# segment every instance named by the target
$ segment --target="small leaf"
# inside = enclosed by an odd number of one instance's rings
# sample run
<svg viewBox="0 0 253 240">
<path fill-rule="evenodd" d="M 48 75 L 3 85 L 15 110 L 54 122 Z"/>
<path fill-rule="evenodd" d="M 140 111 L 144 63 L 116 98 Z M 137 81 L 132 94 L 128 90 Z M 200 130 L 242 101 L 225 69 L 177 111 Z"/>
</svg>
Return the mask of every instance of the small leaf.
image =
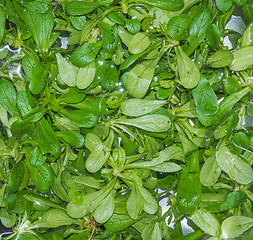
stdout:
<svg viewBox="0 0 253 240">
<path fill-rule="evenodd" d="M 230 51 L 226 50 L 218 50 L 205 62 L 209 65 L 214 68 L 221 68 L 227 66 L 229 66 L 232 62 L 234 58 L 233 54 Z"/>
<path fill-rule="evenodd" d="M 139 116 L 144 115 L 151 112 L 156 109 L 166 104 L 167 102 L 168 101 L 152 100 L 141 99 L 131 98 L 133 99 L 128 99 L 121 103 L 121 109 L 122 113 L 128 116 L 132 116 L 136 117 Z"/>
<path fill-rule="evenodd" d="M 114 193 L 112 190 L 111 192 L 96 209 L 94 213 L 94 217 L 97 222 L 100 223 L 104 223 L 108 221 L 111 217 L 114 211 L 115 206 Z"/>
<path fill-rule="evenodd" d="M 0 103 L 5 109 L 7 111 L 12 115 L 14 115 L 17 113 L 16 104 L 16 92 L 13 85 L 7 80 L 1 79 L 0 82 Z"/>
<path fill-rule="evenodd" d="M 93 61 L 86 66 L 82 68 L 79 68 L 77 75 L 76 82 L 76 86 L 80 89 L 84 89 L 88 87 L 91 84 L 95 77 L 96 70 L 95 61 Z"/>
<path fill-rule="evenodd" d="M 148 48 L 151 43 L 147 35 L 143 33 L 137 33 L 131 40 L 128 47 L 129 51 L 133 54 L 137 54 L 142 52 Z"/>
<path fill-rule="evenodd" d="M 238 237 L 243 233 L 252 227 L 253 227 L 253 218 L 242 216 L 233 216 L 226 218 L 222 223 L 221 227 L 222 231 L 222 238 L 227 239 L 232 239 Z"/>
<path fill-rule="evenodd" d="M 157 221 L 153 222 L 152 222 L 147 225 L 143 230 L 141 236 L 143 240 L 150 240 L 154 239 L 158 240 L 162 240 L 162 230 L 160 228 L 159 222 L 155 222 Z"/>
<path fill-rule="evenodd" d="M 206 210 L 202 209 L 200 209 L 195 211 L 191 218 L 194 223 L 203 231 L 208 234 L 212 236 L 219 236 L 221 232 L 221 225 L 215 216 Z"/>
<path fill-rule="evenodd" d="M 244 161 L 239 157 L 236 155 L 232 154 L 228 148 L 223 145 L 224 146 L 219 147 L 219 148 L 216 153 L 216 157 L 219 167 L 230 176 L 230 178 L 236 181 L 241 184 L 250 184 L 253 180 L 253 171 L 250 165 Z"/>
<path fill-rule="evenodd" d="M 39 167 L 43 165 L 46 160 L 46 156 L 43 156 L 41 152 L 37 146 L 31 153 L 30 162 L 33 167 Z"/>
<path fill-rule="evenodd" d="M 182 86 L 188 89 L 194 88 L 198 83 L 200 79 L 200 73 L 196 65 L 186 54 L 180 46 L 176 48 L 175 49 L 177 58 L 178 70 L 179 75 Z"/>
<path fill-rule="evenodd" d="M 141 194 L 139 190 L 138 185 L 137 187 L 135 183 L 134 185 L 131 189 L 131 192 L 126 204 L 128 213 L 132 219 L 137 219 L 142 212 L 144 207 L 144 199 Z"/>
<path fill-rule="evenodd" d="M 100 42 L 95 42 L 97 43 L 88 43 L 81 46 L 74 50 L 74 51 L 71 55 L 70 60 L 72 63 L 74 65 L 80 68 L 87 66 L 90 63 L 94 60 L 100 48 L 101 44 Z"/>
<path fill-rule="evenodd" d="M 171 124 L 171 119 L 166 116 L 157 114 L 153 114 L 151 115 L 147 115 L 136 118 L 130 119 L 116 119 L 115 122 L 121 124 L 133 126 L 140 128 L 147 131 L 154 132 L 164 132 L 168 130 L 170 128 Z"/>
<path fill-rule="evenodd" d="M 76 148 L 81 148 L 84 144 L 85 140 L 83 136 L 80 133 L 72 131 L 58 131 L 57 130 L 56 135 L 59 139 L 61 139 L 72 146 Z"/>
<path fill-rule="evenodd" d="M 93 173 L 99 171 L 105 163 L 107 160 L 109 156 L 104 152 L 104 148 L 102 143 L 99 144 L 93 148 L 92 152 L 91 152 L 86 161 L 86 166 L 87 170 Z"/>
<path fill-rule="evenodd" d="M 64 57 L 63 59 L 62 55 L 59 53 L 56 54 L 57 59 L 57 63 L 59 72 L 60 79 L 67 85 L 71 87 L 75 86 L 76 84 L 77 69 L 71 64 L 67 62 L 67 61 Z"/>
<path fill-rule="evenodd" d="M 218 110 L 218 104 L 217 97 L 209 82 L 205 78 L 201 76 L 200 80 L 196 88 L 193 89 L 192 93 L 196 107 L 204 116 L 214 115 Z"/>
</svg>

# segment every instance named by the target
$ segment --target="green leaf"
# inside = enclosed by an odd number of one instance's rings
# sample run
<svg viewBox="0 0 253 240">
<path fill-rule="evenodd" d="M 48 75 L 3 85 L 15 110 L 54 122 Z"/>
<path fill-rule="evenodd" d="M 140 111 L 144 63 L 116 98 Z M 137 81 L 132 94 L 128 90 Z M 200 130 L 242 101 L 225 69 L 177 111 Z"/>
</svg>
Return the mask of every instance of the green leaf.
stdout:
<svg viewBox="0 0 253 240">
<path fill-rule="evenodd" d="M 7 80 L 1 79 L 0 82 L 0 103 L 4 109 L 10 113 L 11 115 L 15 115 L 17 114 L 16 101 L 16 92 L 13 85 Z"/>
<path fill-rule="evenodd" d="M 219 68 L 223 67 L 228 66 L 233 62 L 234 57 L 232 53 L 230 51 L 226 50 L 217 50 L 206 62 L 207 64 L 214 68 Z"/>
<path fill-rule="evenodd" d="M 46 162 L 41 166 L 37 168 L 33 167 L 27 159 L 26 164 L 32 179 L 34 183 L 37 188 L 41 193 L 45 193 L 49 192 L 51 186 L 53 185 L 54 181 L 54 175 L 51 169 L 47 164 Z"/>
<path fill-rule="evenodd" d="M 60 80 L 66 84 L 68 86 L 72 87 L 76 85 L 77 72 L 77 68 L 70 63 L 64 58 L 62 56 L 60 53 L 57 53 L 56 56 L 57 60 L 57 64 L 59 73 Z"/>
<path fill-rule="evenodd" d="M 114 180 L 110 181 L 106 186 L 101 189 L 101 190 L 89 193 L 84 196 L 84 200 L 83 204 L 79 205 L 75 203 L 71 202 L 67 204 L 66 210 L 69 215 L 74 218 L 80 218 L 86 215 L 95 211 L 95 210 L 102 202 L 108 195 L 112 190 L 114 186 L 116 179 L 115 177 Z"/>
<path fill-rule="evenodd" d="M 78 103 L 84 100 L 86 96 L 84 93 L 79 91 L 75 88 L 70 88 L 68 92 L 65 93 L 58 97 L 58 100 L 64 101 L 65 103 L 72 104 Z"/>
<path fill-rule="evenodd" d="M 231 192 L 227 195 L 226 196 L 223 202 L 209 206 L 208 208 L 207 206 L 207 210 L 211 212 L 220 212 L 229 210 L 229 209 L 238 207 L 247 200 L 247 196 L 244 192 L 240 191 L 234 191 L 232 192 Z"/>
<path fill-rule="evenodd" d="M 55 134 L 55 133 L 48 123 L 45 118 L 43 118 L 37 122 L 36 125 L 38 141 L 38 146 L 43 155 L 44 155 L 47 153 L 49 153 L 56 157 L 58 157 L 60 154 L 60 144 Z"/>
<path fill-rule="evenodd" d="M 86 17 L 85 15 L 81 16 L 72 16 L 71 14 L 70 19 L 70 20 L 72 24 L 76 29 L 81 31 L 86 21 Z"/>
<path fill-rule="evenodd" d="M 27 135 L 31 137 L 34 134 L 33 129 L 34 131 L 34 126 L 31 124 L 23 120 L 19 119 L 18 119 L 12 123 L 10 129 L 11 133 L 18 139 L 21 139 L 22 137 Z"/>
<path fill-rule="evenodd" d="M 84 89 L 88 87 L 93 81 L 95 77 L 96 71 L 95 61 L 93 61 L 86 66 L 82 68 L 79 68 L 77 75 L 76 82 L 76 86 L 80 89 Z"/>
<path fill-rule="evenodd" d="M 247 47 L 235 50 L 232 54 L 233 54 L 234 58 L 234 59 L 230 66 L 230 69 L 236 71 L 240 71 L 245 70 L 252 65 L 253 65 L 253 62 L 251 57 L 253 53 L 253 46 L 249 46 Z"/>
<path fill-rule="evenodd" d="M 216 153 L 216 158 L 219 166 L 222 170 L 228 174 L 231 179 L 236 181 L 241 184 L 250 184 L 253 180 L 253 171 L 250 165 L 247 163 L 242 159 L 236 155 L 231 153 L 229 149 L 223 145 L 223 146 L 219 147 Z"/>
<path fill-rule="evenodd" d="M 166 116 L 157 114 L 153 114 L 151 115 L 147 115 L 136 118 L 128 119 L 126 119 L 120 118 L 113 121 L 116 123 L 133 126 L 140 128 L 147 131 L 154 132 L 164 132 L 168 130 L 171 126 L 171 119 Z"/>
<path fill-rule="evenodd" d="M 216 5 L 219 10 L 225 12 L 229 10 L 232 6 L 233 4 L 233 0 L 216 0 Z"/>
<path fill-rule="evenodd" d="M 94 151 L 92 150 L 98 145 L 102 143 L 101 139 L 96 135 L 98 134 L 91 133 L 87 133 L 85 141 L 85 145 L 90 151 Z"/>
<path fill-rule="evenodd" d="M 144 205 L 143 209 L 146 213 L 150 214 L 154 214 L 156 213 L 158 209 L 158 205 L 157 201 L 148 190 L 143 187 L 139 185 L 138 186 L 140 193 L 142 196 L 144 200 Z"/>
<path fill-rule="evenodd" d="M 31 33 L 34 40 L 39 49 L 41 53 L 46 53 L 52 44 L 50 39 L 54 24 L 54 16 L 52 12 L 50 11 L 44 14 L 39 13 L 35 11 L 31 11 L 27 9 L 26 10 L 26 14 L 24 14 L 24 19 L 23 19 L 28 29 Z"/>
<path fill-rule="evenodd" d="M 99 144 L 93 148 L 92 152 L 91 152 L 86 161 L 86 166 L 87 170 L 93 173 L 98 171 L 99 170 L 100 170 L 107 160 L 109 156 L 105 153 L 103 144 L 101 143 Z"/>
<path fill-rule="evenodd" d="M 225 239 L 230 238 L 234 238 L 238 237 L 243 233 L 249 229 L 253 227 L 253 218 L 242 216 L 233 216 L 226 218 L 222 223 L 221 227 L 222 231 L 222 235 L 221 236 Z"/>
<path fill-rule="evenodd" d="M 24 188 L 26 185 L 28 181 L 27 174 L 26 176 L 27 169 L 23 161 L 20 161 L 20 162 L 14 165 L 10 173 L 9 178 L 8 184 L 8 188 L 10 192 L 15 192 Z"/>
<path fill-rule="evenodd" d="M 144 206 L 144 199 L 140 192 L 140 191 L 136 183 L 134 183 L 132 189 L 131 187 L 131 192 L 126 204 L 128 213 L 131 218 L 136 219 L 137 219 L 140 214 L 142 213 Z"/>
<path fill-rule="evenodd" d="M 191 19 L 186 15 L 178 15 L 180 16 L 175 16 L 171 18 L 168 22 L 167 26 L 168 34 L 174 39 L 179 41 L 181 40 L 185 40 L 187 39 L 189 26 L 191 22 Z"/>
<path fill-rule="evenodd" d="M 159 8 L 169 11 L 177 11 L 181 10 L 184 6 L 184 1 L 182 0 L 173 0 L 169 1 L 165 0 L 156 1 L 150 0 L 140 0 L 140 2 L 146 3 Z"/>
<path fill-rule="evenodd" d="M 179 75 L 181 83 L 182 86 L 188 89 L 194 88 L 199 82 L 200 78 L 200 73 L 196 65 L 187 55 L 179 45 L 177 48 L 175 48 L 177 58 L 178 70 Z"/>
<path fill-rule="evenodd" d="M 72 63 L 74 65 L 80 68 L 87 66 L 90 63 L 94 60 L 98 53 L 100 49 L 101 43 L 99 42 L 95 42 L 97 43 L 90 43 L 84 44 L 75 49 L 73 53 L 71 55 L 70 60 Z"/>
<path fill-rule="evenodd" d="M 12 214 L 8 213 L 8 212 L 6 208 L 1 208 L 0 211 L 0 219 L 3 226 L 7 228 L 12 228 L 15 224 L 17 220 L 16 214 L 14 213 L 10 213 Z"/>
<path fill-rule="evenodd" d="M 38 167 L 42 166 L 45 162 L 46 160 L 46 156 L 43 156 L 41 152 L 37 146 L 31 153 L 30 162 L 32 166 L 37 168 Z"/>
<path fill-rule="evenodd" d="M 97 222 L 100 223 L 104 223 L 108 221 L 111 217 L 114 211 L 115 206 L 114 193 L 112 190 L 108 195 L 103 201 L 96 209 L 94 213 L 94 217 Z"/>
<path fill-rule="evenodd" d="M 72 131 L 57 131 L 56 134 L 57 138 L 61 139 L 62 140 L 68 144 L 76 148 L 81 148 L 84 144 L 85 140 L 83 136 L 79 133 Z"/>
<path fill-rule="evenodd" d="M 1 44 L 5 31 L 5 22 L 6 24 L 5 10 L 3 5 L 1 5 L 0 8 L 0 42 Z"/>
<path fill-rule="evenodd" d="M 121 106 L 120 106 L 122 113 L 128 116 L 132 116 L 136 117 L 139 116 L 144 115 L 151 112 L 156 109 L 159 108 L 167 103 L 167 101 L 153 100 L 140 99 L 132 98 L 133 99 L 128 99 L 121 103 Z"/>
<path fill-rule="evenodd" d="M 57 228 L 57 227 L 66 225 L 68 226 L 73 224 L 77 225 L 80 223 L 75 219 L 73 219 L 69 217 L 67 213 L 63 210 L 59 209 L 51 209 L 43 213 L 42 217 L 36 222 L 35 222 L 39 227 L 53 228 Z"/>
<path fill-rule="evenodd" d="M 217 182 L 222 170 L 221 169 L 218 164 L 216 160 L 216 155 L 214 151 L 213 154 L 209 157 L 206 159 L 200 171 L 200 181 L 202 185 L 207 186 L 212 186 Z"/>
<path fill-rule="evenodd" d="M 114 89 L 117 85 L 119 80 L 119 73 L 115 65 L 111 60 L 107 60 L 102 66 L 101 72 L 102 70 L 103 74 L 101 78 L 101 85 L 105 88 L 109 90 L 110 90 Z"/>
<path fill-rule="evenodd" d="M 206 32 L 206 41 L 208 45 L 212 48 L 217 48 L 219 44 L 221 39 L 221 35 L 220 30 L 217 25 L 213 24 L 210 24 Z"/>
<path fill-rule="evenodd" d="M 125 21 L 125 18 L 122 12 L 120 11 L 114 11 L 116 12 L 112 12 L 107 15 L 107 18 L 111 21 L 116 23 L 120 25 L 124 25 Z"/>
<path fill-rule="evenodd" d="M 25 91 L 21 91 L 17 93 L 17 99 L 16 97 L 17 104 L 17 108 L 18 106 L 19 111 L 24 118 L 24 115 L 28 114 L 28 112 L 32 109 L 29 103 L 28 97 Z"/>
<path fill-rule="evenodd" d="M 84 2 L 76 1 L 72 1 L 67 3 L 65 10 L 70 15 L 84 15 L 88 13 L 93 11 L 93 10 L 99 6 L 104 5 L 108 5 L 112 2 L 111 1 L 107 1 L 93 2 Z"/>
<path fill-rule="evenodd" d="M 180 179 L 178 186 L 177 197 L 177 201 L 179 210 L 183 213 L 190 213 L 194 211 L 198 205 L 200 198 L 202 190 L 202 187 L 199 178 L 194 174 L 189 172 L 185 172 L 181 174 Z"/>
<path fill-rule="evenodd" d="M 217 97 L 209 82 L 205 78 L 201 76 L 200 80 L 196 88 L 193 89 L 192 92 L 193 97 L 196 107 L 200 113 L 201 112 L 204 116 L 208 116 L 213 115 L 218 112 L 218 104 Z"/>
<path fill-rule="evenodd" d="M 97 123 L 97 118 L 92 114 L 84 110 L 79 110 L 69 111 L 65 109 L 61 109 L 60 112 L 60 113 L 66 117 L 73 123 L 79 127 L 89 128 L 94 127 Z"/>
<path fill-rule="evenodd" d="M 125 21 L 126 27 L 129 32 L 133 34 L 137 34 L 140 31 L 141 27 L 141 21 L 138 19 L 126 19 Z"/>
<path fill-rule="evenodd" d="M 106 229 L 112 232 L 116 232 L 121 231 L 125 229 L 133 224 L 138 221 L 145 216 L 145 214 L 141 214 L 137 219 L 133 219 L 127 214 L 121 214 L 113 213 L 112 217 L 107 221 L 104 225 Z"/>
<path fill-rule="evenodd" d="M 46 113 L 47 109 L 40 107 L 36 108 L 33 108 L 31 109 L 23 116 L 24 120 L 30 123 L 36 122 L 40 120 L 44 115 Z"/>
<path fill-rule="evenodd" d="M 71 176 L 64 180 L 69 188 L 76 188 L 78 190 L 83 190 L 85 187 L 86 186 L 97 189 L 101 189 L 101 185 L 99 181 L 95 178 L 90 176 Z"/>
<path fill-rule="evenodd" d="M 194 212 L 195 213 L 191 216 L 191 220 L 202 230 L 206 233 L 212 236 L 219 236 L 221 233 L 221 225 L 215 216 L 208 211 L 204 209 L 199 209 Z"/>
<path fill-rule="evenodd" d="M 35 1 L 29 2 L 27 4 L 27 9 L 31 11 L 34 11 L 38 13 L 44 14 L 48 12 L 51 6 L 51 2 L 48 0 L 39 0 Z"/>
<path fill-rule="evenodd" d="M 190 25 L 188 41 L 189 43 L 189 49 L 188 47 L 187 52 L 188 54 L 192 53 L 205 38 L 206 34 L 208 28 L 211 23 L 211 14 L 210 10 L 206 7 L 203 7 L 203 8 L 199 10 L 195 17 L 192 21 Z"/>
<path fill-rule="evenodd" d="M 155 221 L 156 222 L 152 222 L 147 225 L 142 232 L 141 236 L 143 240 L 150 240 L 154 239 L 158 240 L 162 240 L 162 230 L 161 230 L 159 222 Z"/>
<path fill-rule="evenodd" d="M 148 48 L 151 43 L 147 35 L 143 33 L 138 33 L 134 35 L 134 36 L 129 43 L 128 48 L 129 51 L 133 54 L 137 54 L 142 52 Z"/>
</svg>

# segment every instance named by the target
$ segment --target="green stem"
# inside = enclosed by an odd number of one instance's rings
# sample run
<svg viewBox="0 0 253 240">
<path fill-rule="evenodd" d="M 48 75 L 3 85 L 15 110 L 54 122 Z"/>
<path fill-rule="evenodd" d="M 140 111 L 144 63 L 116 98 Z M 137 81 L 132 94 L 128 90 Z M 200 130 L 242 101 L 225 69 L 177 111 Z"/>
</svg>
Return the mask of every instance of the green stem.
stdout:
<svg viewBox="0 0 253 240">
<path fill-rule="evenodd" d="M 198 230 L 196 231 L 181 237 L 173 238 L 173 240 L 198 240 L 205 236 L 206 234 L 201 231 L 202 230 Z"/>
</svg>

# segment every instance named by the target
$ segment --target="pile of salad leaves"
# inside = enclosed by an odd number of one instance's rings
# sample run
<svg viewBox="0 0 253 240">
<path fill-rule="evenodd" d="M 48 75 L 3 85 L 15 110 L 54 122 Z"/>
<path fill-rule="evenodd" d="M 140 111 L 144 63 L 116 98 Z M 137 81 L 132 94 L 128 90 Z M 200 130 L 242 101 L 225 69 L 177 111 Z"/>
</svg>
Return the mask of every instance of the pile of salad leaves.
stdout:
<svg viewBox="0 0 253 240">
<path fill-rule="evenodd" d="M 203 239 L 220 240 L 240 237 L 244 240 L 253 240 L 252 184 L 253 180 L 253 128 L 245 125 L 245 119 L 253 116 L 252 96 L 253 92 L 253 3 L 249 0 L 158 0 L 100 0 L 88 1 L 57 0 L 2 0 L 0 8 L 0 203 L 1 239 L 58 240 L 93 239 L 194 240 Z M 242 34 L 225 28 L 233 12 L 240 12 L 246 25 Z M 182 227 L 182 219 L 194 230 L 185 236 Z M 159 202 L 167 199 L 167 212 L 160 207 Z M 226 38 L 232 46 L 227 47 Z"/>
</svg>

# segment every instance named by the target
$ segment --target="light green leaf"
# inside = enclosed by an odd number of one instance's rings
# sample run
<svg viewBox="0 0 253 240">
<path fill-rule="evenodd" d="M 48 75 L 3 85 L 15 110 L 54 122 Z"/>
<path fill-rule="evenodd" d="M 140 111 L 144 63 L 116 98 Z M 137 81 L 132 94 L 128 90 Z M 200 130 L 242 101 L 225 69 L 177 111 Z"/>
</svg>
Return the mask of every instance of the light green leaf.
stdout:
<svg viewBox="0 0 253 240">
<path fill-rule="evenodd" d="M 221 232 L 221 226 L 219 222 L 215 216 L 208 211 L 204 209 L 199 209 L 198 211 L 197 209 L 191 217 L 192 221 L 202 230 L 206 233 L 212 236 L 219 236 Z"/>
<path fill-rule="evenodd" d="M 105 153 L 103 144 L 101 143 L 99 144 L 93 148 L 92 152 L 91 152 L 86 161 L 86 166 L 87 170 L 93 173 L 99 171 L 103 165 L 104 165 L 107 160 L 109 156 L 109 154 Z"/>
<path fill-rule="evenodd" d="M 85 146 L 91 151 L 95 148 L 94 147 L 102 143 L 101 139 L 96 135 L 98 134 L 91 133 L 87 133 L 85 142 Z"/>
<path fill-rule="evenodd" d="M 135 117 L 147 114 L 160 107 L 161 107 L 167 103 L 167 101 L 155 100 L 140 99 L 132 98 L 133 99 L 128 99 L 121 103 L 121 109 L 122 113 L 128 116 L 133 116 Z"/>
<path fill-rule="evenodd" d="M 74 218 L 80 218 L 90 213 L 94 212 L 97 207 L 99 206 L 112 190 L 114 186 L 116 179 L 115 177 L 114 180 L 110 181 L 109 184 L 108 184 L 100 190 L 98 191 L 92 192 L 85 195 L 84 196 L 83 204 L 80 205 L 75 203 L 71 202 L 67 205 L 66 210 L 69 215 Z"/>
<path fill-rule="evenodd" d="M 77 69 L 76 67 L 75 67 L 64 58 L 63 59 L 62 55 L 59 53 L 56 54 L 58 68 L 59 72 L 60 79 L 68 86 L 73 87 L 76 85 Z"/>
<path fill-rule="evenodd" d="M 1 79 L 0 82 L 0 103 L 4 109 L 10 113 L 12 115 L 14 115 L 16 112 L 17 114 L 16 101 L 16 92 L 14 86 L 7 80 Z"/>
<path fill-rule="evenodd" d="M 116 123 L 133 126 L 143 129 L 147 131 L 154 132 L 164 132 L 168 130 L 171 126 L 171 122 L 169 118 L 166 116 L 157 114 L 154 114 L 150 115 L 146 115 L 141 117 L 130 119 L 116 119 L 114 122 Z"/>
<path fill-rule="evenodd" d="M 137 54 L 141 52 L 142 52 L 148 48 L 151 42 L 146 34 L 142 33 L 138 32 L 140 33 L 135 34 L 134 36 L 129 43 L 128 50 L 133 54 Z"/>
<path fill-rule="evenodd" d="M 253 171 L 250 165 L 244 161 L 239 157 L 236 155 L 232 154 L 228 148 L 223 145 L 224 146 L 219 147 L 219 148 L 216 153 L 216 159 L 218 164 L 220 168 L 230 176 L 230 178 L 236 181 L 241 184 L 250 184 L 253 180 Z"/>
<path fill-rule="evenodd" d="M 79 68 L 77 75 L 76 82 L 76 86 L 80 89 L 84 89 L 88 87 L 91 84 L 95 77 L 96 69 L 95 64 L 95 60 L 94 60 L 86 66 L 82 68 Z"/>
<path fill-rule="evenodd" d="M 217 181 L 221 173 L 221 169 L 218 164 L 216 160 L 216 158 L 215 151 L 209 158 L 205 159 L 205 162 L 202 167 L 200 171 L 200 181 L 202 185 L 207 186 L 213 186 Z"/>
<path fill-rule="evenodd" d="M 139 215 L 140 215 L 143 210 L 144 206 L 144 200 L 137 185 L 135 183 L 131 189 L 131 192 L 126 204 L 127 209 L 128 213 L 132 219 L 137 219 Z"/>
<path fill-rule="evenodd" d="M 187 55 L 180 46 L 176 48 L 175 49 L 175 50 L 177 58 L 177 64 L 178 64 L 177 68 L 182 86 L 188 89 L 194 88 L 198 83 L 200 79 L 200 73 L 196 65 Z"/>
<path fill-rule="evenodd" d="M 159 222 L 155 222 L 157 221 L 153 222 L 152 222 L 147 225 L 144 229 L 141 235 L 141 236 L 143 240 L 151 240 L 155 239 L 158 240 L 162 240 L 162 232 L 159 225 Z"/>
<path fill-rule="evenodd" d="M 15 213 L 9 214 L 6 208 L 1 208 L 0 211 L 0 219 L 3 226 L 7 228 L 12 228 L 14 226 L 17 219 L 16 215 Z"/>
<path fill-rule="evenodd" d="M 223 239 L 234 238 L 238 237 L 243 233 L 252 227 L 253 227 L 253 218 L 242 216 L 233 216 L 225 219 L 222 223 L 221 227 L 222 231 L 222 235 L 221 235 Z"/>
<path fill-rule="evenodd" d="M 154 72 L 155 69 L 153 67 L 149 67 L 149 64 L 142 63 L 137 65 L 129 72 L 129 73 L 126 80 L 126 87 L 130 95 L 137 98 L 142 98 L 146 93 L 153 78 Z"/>
<path fill-rule="evenodd" d="M 144 200 L 144 205 L 143 209 L 146 213 L 150 214 L 154 214 L 156 213 L 158 209 L 158 205 L 157 201 L 148 190 L 143 187 L 139 185 L 138 186 L 139 190 Z"/>
<path fill-rule="evenodd" d="M 79 222 L 75 219 L 73 219 L 70 217 L 68 215 L 64 210 L 58 209 L 51 209 L 47 211 L 46 211 L 41 218 L 41 219 L 36 222 L 37 223 L 39 227 L 54 228 L 61 226 L 75 224 L 77 225 Z"/>
<path fill-rule="evenodd" d="M 155 171 L 164 172 L 176 172 L 182 170 L 182 167 L 179 165 L 175 163 L 170 162 L 166 162 L 152 167 L 149 168 Z"/>
<path fill-rule="evenodd" d="M 111 192 L 102 202 L 96 209 L 94 213 L 94 217 L 97 222 L 100 223 L 104 223 L 108 221 L 111 217 L 114 211 L 115 206 L 114 193 L 112 190 Z"/>
</svg>

